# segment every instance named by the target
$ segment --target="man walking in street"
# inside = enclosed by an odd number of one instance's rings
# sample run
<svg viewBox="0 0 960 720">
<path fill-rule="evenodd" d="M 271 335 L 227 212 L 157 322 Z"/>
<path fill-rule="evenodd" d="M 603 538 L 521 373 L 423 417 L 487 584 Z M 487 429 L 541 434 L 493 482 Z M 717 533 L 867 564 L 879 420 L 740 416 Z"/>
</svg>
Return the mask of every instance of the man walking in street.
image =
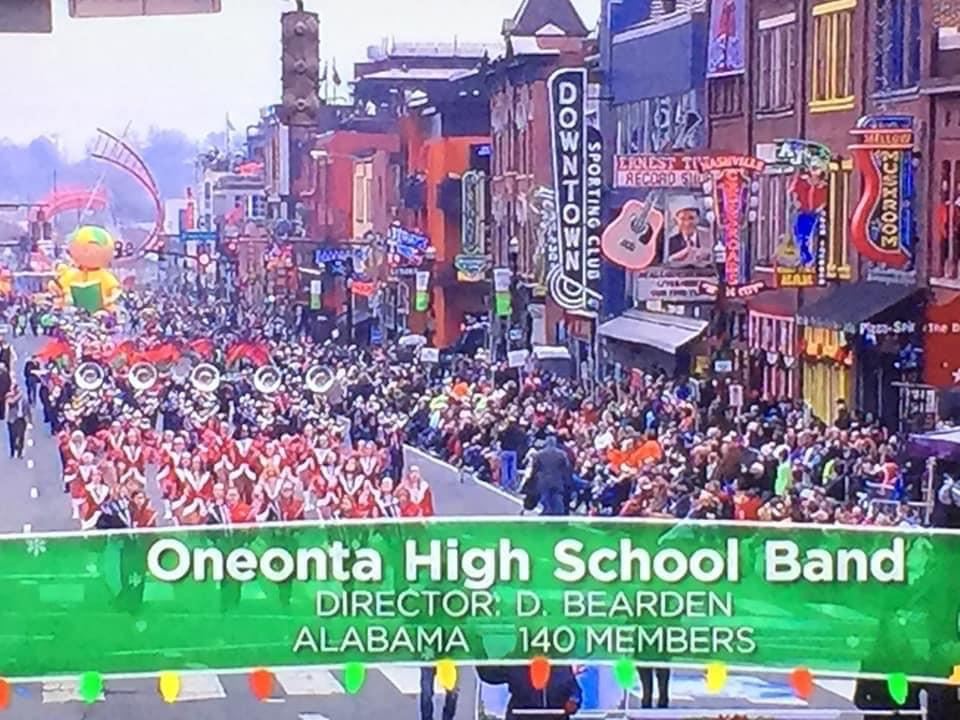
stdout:
<svg viewBox="0 0 960 720">
<path fill-rule="evenodd" d="M 27 400 L 31 407 L 36 403 L 38 390 L 40 383 L 40 379 L 38 372 L 40 369 L 40 365 L 35 356 L 31 356 L 25 361 L 23 369 L 24 384 L 26 389 Z"/>
<path fill-rule="evenodd" d="M 421 667 L 420 700 L 420 720 L 433 720 L 434 714 L 434 683 L 436 675 L 436 668 L 432 665 Z M 454 687 L 446 692 L 442 712 L 442 720 L 455 720 L 459 688 Z"/>
<path fill-rule="evenodd" d="M 569 509 L 565 502 L 566 492 L 572 480 L 572 468 L 568 454 L 558 446 L 556 437 L 552 435 L 547 437 L 544 446 L 534 457 L 531 476 L 531 482 L 539 497 L 542 508 L 542 516 L 560 516 L 569 514 Z"/>
<path fill-rule="evenodd" d="M 10 458 L 23 458 L 23 453 L 25 436 L 30 410 L 25 396 L 17 384 L 13 384 L 7 396 L 6 403 L 6 417 L 8 428 L 8 435 L 10 446 Z"/>
</svg>

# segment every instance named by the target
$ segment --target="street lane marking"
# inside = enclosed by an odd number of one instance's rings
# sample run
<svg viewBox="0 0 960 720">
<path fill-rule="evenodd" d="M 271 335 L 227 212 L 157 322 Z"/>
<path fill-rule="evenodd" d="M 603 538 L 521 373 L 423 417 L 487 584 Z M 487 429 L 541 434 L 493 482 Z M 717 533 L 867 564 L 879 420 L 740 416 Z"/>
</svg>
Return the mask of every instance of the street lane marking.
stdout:
<svg viewBox="0 0 960 720">
<path fill-rule="evenodd" d="M 32 525 L 29 523 L 25 523 L 23 526 L 23 533 L 30 533 L 32 530 Z"/>
<path fill-rule="evenodd" d="M 191 701 L 198 701 L 212 699 L 219 699 L 227 696 L 217 674 L 197 674 L 189 673 L 181 676 L 181 690 L 176 702 Z"/>
<path fill-rule="evenodd" d="M 275 678 L 288 696 L 325 696 L 345 694 L 345 690 L 332 673 L 325 670 L 279 670 L 274 673 Z"/>
<path fill-rule="evenodd" d="M 315 713 L 303 713 L 299 715 L 299 720 L 330 720 L 327 716 Z"/>
<path fill-rule="evenodd" d="M 853 701 L 856 690 L 856 681 L 850 680 L 826 678 L 824 679 L 816 680 L 815 684 L 825 690 L 841 697 L 853 703 Z"/>
<path fill-rule="evenodd" d="M 42 704 L 62 704 L 72 702 L 84 702 L 79 693 L 78 682 L 68 680 L 66 681 L 54 681 L 44 682 L 42 688 Z M 96 702 L 101 702 L 106 700 L 102 692 Z"/>
<path fill-rule="evenodd" d="M 37 499 L 39 494 L 38 491 L 37 487 L 31 487 L 30 493 L 30 497 L 33 499 Z"/>
<path fill-rule="evenodd" d="M 406 695 L 419 695 L 420 691 L 420 669 L 417 667 L 401 667 L 391 666 L 378 669 L 400 693 Z"/>
</svg>

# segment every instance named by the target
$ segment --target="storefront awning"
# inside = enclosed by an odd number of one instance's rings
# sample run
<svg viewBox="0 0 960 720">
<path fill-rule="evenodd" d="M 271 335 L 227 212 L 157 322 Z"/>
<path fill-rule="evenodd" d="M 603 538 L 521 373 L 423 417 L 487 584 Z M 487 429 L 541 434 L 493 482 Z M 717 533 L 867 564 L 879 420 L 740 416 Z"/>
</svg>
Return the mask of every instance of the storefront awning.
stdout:
<svg viewBox="0 0 960 720">
<path fill-rule="evenodd" d="M 680 348 L 698 338 L 707 328 L 707 321 L 636 310 L 628 310 L 622 315 L 600 325 L 598 332 L 602 336 L 624 342 L 648 346 L 673 354 Z"/>
<path fill-rule="evenodd" d="M 799 310 L 797 317 L 800 324 L 852 332 L 856 332 L 859 325 L 869 320 L 918 292 L 918 286 L 894 285 L 870 281 L 863 281 L 839 285 L 824 296 Z"/>
</svg>

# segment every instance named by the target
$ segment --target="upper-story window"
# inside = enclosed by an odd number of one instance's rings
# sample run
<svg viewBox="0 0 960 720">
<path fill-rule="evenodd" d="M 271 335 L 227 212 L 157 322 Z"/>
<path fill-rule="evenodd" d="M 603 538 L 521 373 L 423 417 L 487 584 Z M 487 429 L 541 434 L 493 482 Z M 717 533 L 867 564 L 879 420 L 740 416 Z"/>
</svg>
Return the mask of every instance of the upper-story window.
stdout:
<svg viewBox="0 0 960 720">
<path fill-rule="evenodd" d="M 920 0 L 877 0 L 875 23 L 875 31 L 873 35 L 874 91 L 879 93 L 892 92 L 916 87 L 919 81 L 920 69 Z"/>
<path fill-rule="evenodd" d="M 817 112 L 853 109 L 855 101 L 853 51 L 855 45 L 853 37 L 854 15 L 858 0 L 832 0 L 813 6 L 811 69 L 810 111 Z"/>
<path fill-rule="evenodd" d="M 712 117 L 728 117 L 740 115 L 743 111 L 743 100 L 744 74 L 736 74 L 713 78 L 709 79 L 709 112 Z"/>
<path fill-rule="evenodd" d="M 798 51 L 796 13 L 789 13 L 777 17 L 758 20 L 756 46 L 759 71 L 755 79 L 756 109 L 758 113 L 770 113 L 790 110 L 794 107 L 797 76 L 797 63 Z"/>
<path fill-rule="evenodd" d="M 696 91 L 690 91 L 681 95 L 645 99 L 635 102 L 618 105 L 614 109 L 617 125 L 616 154 L 629 154 L 691 150 L 704 145 L 704 122 L 701 113 L 701 102 Z"/>
</svg>

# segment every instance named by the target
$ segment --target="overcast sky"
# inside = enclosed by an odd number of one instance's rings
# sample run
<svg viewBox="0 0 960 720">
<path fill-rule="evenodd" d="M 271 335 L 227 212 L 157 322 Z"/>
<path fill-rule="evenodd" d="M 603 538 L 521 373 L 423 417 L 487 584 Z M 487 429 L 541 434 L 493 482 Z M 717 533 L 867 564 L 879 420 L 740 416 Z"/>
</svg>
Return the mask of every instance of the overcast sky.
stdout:
<svg viewBox="0 0 960 720">
<path fill-rule="evenodd" d="M 79 154 L 98 126 L 120 133 L 129 122 L 134 133 L 144 133 L 152 126 L 178 128 L 199 139 L 211 131 L 224 129 L 226 112 L 239 132 L 256 120 L 260 108 L 279 101 L 280 13 L 295 6 L 286 0 L 224 0 L 220 15 L 76 20 L 67 17 L 67 0 L 53 0 L 55 11 L 53 35 L 0 35 L 0 137 L 22 142 L 42 134 L 53 135 L 72 156 Z M 344 81 L 351 76 L 353 63 L 366 58 L 366 49 L 388 35 L 403 41 L 497 41 L 503 18 L 513 16 L 521 0 L 306 0 L 306 8 L 321 15 L 321 58 L 336 62 Z M 597 22 L 600 0 L 573 0 L 589 28 Z"/>
</svg>

